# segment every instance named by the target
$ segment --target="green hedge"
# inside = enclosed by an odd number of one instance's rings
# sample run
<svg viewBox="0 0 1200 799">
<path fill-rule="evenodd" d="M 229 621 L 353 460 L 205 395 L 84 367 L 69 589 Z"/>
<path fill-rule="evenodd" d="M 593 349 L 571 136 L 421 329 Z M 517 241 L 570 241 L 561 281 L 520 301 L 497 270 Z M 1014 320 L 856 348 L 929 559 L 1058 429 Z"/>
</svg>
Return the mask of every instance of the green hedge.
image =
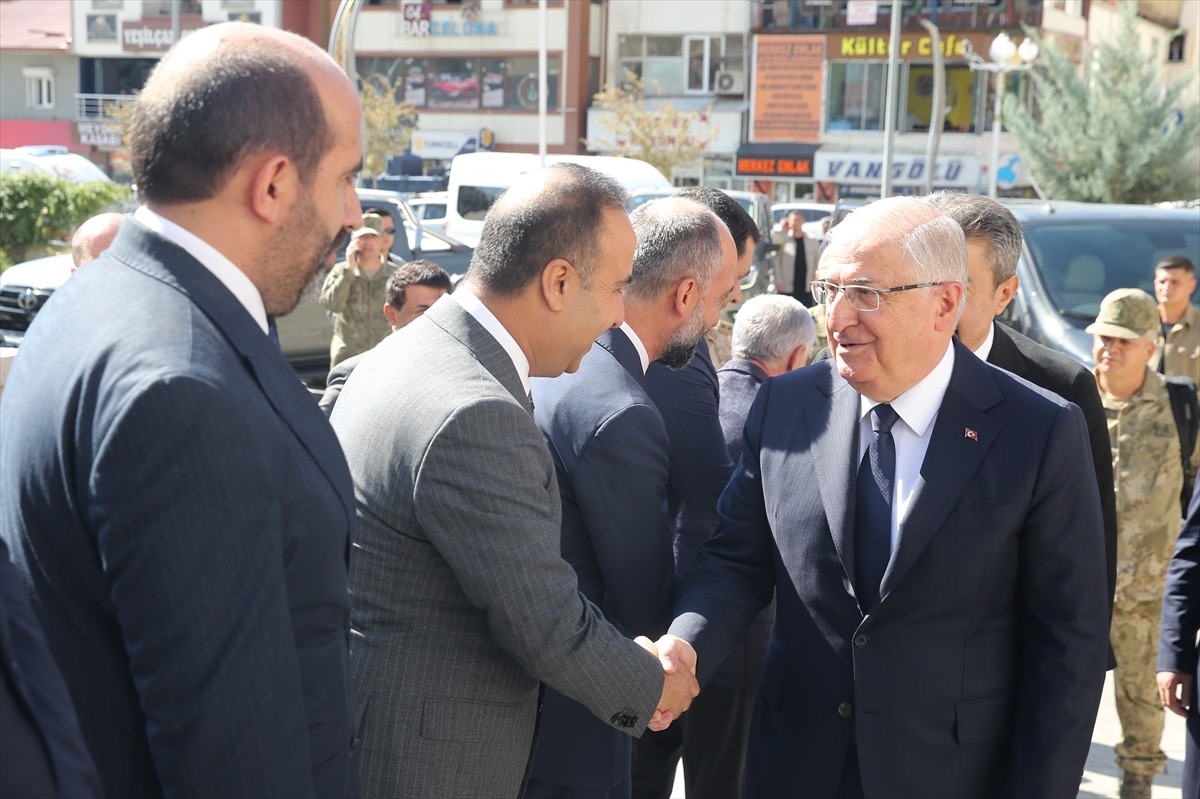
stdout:
<svg viewBox="0 0 1200 799">
<path fill-rule="evenodd" d="M 25 259 L 31 248 L 51 246 L 54 241 L 66 241 L 80 224 L 97 213 L 117 205 L 129 197 L 131 190 L 118 184 L 101 182 L 75 183 L 38 172 L 23 172 L 19 174 L 0 176 L 0 266 Z"/>
</svg>

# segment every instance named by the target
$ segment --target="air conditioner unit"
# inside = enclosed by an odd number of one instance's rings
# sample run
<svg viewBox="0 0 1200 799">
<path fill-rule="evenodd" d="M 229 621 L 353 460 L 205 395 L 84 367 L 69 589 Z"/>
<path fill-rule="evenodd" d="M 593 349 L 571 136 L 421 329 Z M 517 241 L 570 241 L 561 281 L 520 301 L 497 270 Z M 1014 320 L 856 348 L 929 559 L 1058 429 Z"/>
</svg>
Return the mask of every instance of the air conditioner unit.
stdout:
<svg viewBox="0 0 1200 799">
<path fill-rule="evenodd" d="M 715 84 L 715 89 L 718 94 L 729 95 L 742 95 L 744 92 L 744 74 L 743 70 L 724 69 L 716 71 Z"/>
</svg>

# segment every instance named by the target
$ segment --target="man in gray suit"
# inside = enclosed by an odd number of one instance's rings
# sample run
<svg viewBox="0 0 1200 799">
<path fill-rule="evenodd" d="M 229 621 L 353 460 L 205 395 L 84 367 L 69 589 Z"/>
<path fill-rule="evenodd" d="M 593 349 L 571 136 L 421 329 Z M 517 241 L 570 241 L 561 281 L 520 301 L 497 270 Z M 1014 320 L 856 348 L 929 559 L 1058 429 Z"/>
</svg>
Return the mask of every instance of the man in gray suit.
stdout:
<svg viewBox="0 0 1200 799">
<path fill-rule="evenodd" d="M 534 381 L 535 418 L 550 444 L 563 504 L 562 553 L 578 574 L 581 592 L 600 606 L 607 618 L 626 632 L 666 631 L 674 599 L 675 571 L 672 546 L 673 518 L 668 509 L 669 445 L 665 421 L 646 390 L 646 371 L 654 360 L 676 370 L 686 367 L 703 337 L 738 286 L 737 255 L 732 236 L 716 214 L 690 199 L 666 198 L 641 206 L 631 216 L 637 239 L 632 281 L 625 289 L 626 323 L 605 333 L 592 346 L 576 374 Z M 597 797 L 629 797 L 632 740 L 599 721 L 581 704 L 551 689 L 547 694 L 527 799 L 570 796 L 580 788 Z"/>
<path fill-rule="evenodd" d="M 376 347 L 360 364 L 331 416 L 356 484 L 359 526 L 351 561 L 353 689 L 364 796 L 519 796 L 523 790 L 538 718 L 539 680 L 583 704 L 606 723 L 633 736 L 684 711 L 697 690 L 693 675 L 681 667 L 666 676 L 649 640 L 629 641 L 579 592 L 576 574 L 560 555 L 561 509 L 553 462 L 531 414 L 528 378 L 574 371 L 595 338 L 623 321 L 622 289 L 630 279 L 635 240 L 621 187 L 593 170 L 568 163 L 526 174 L 490 210 L 463 286 Z"/>
</svg>

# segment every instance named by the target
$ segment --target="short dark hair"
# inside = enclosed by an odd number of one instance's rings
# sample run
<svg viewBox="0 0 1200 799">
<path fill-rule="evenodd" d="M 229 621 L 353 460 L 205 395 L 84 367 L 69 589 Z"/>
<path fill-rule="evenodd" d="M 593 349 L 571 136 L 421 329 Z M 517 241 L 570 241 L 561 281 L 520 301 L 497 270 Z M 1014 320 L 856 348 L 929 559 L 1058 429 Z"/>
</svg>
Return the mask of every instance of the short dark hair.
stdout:
<svg viewBox="0 0 1200 799">
<path fill-rule="evenodd" d="M 303 183 L 309 184 L 323 155 L 331 148 L 333 138 L 317 88 L 296 58 L 273 42 L 252 40 L 221 46 L 206 59 L 203 69 L 179 70 L 169 53 L 153 71 L 134 108 L 130 131 L 133 176 L 140 196 L 149 202 L 166 204 L 201 201 L 212 197 L 224 186 L 234 168 L 250 154 L 278 151 L 293 161 Z"/>
<path fill-rule="evenodd" d="M 1162 258 L 1155 267 L 1156 271 L 1160 269 L 1168 270 L 1177 269 L 1181 269 L 1191 275 L 1196 275 L 1196 265 L 1188 258 L 1182 255 L 1173 255 Z"/>
<path fill-rule="evenodd" d="M 983 241 L 986 245 L 994 286 L 998 286 L 1015 275 L 1023 243 L 1022 230 L 1015 216 L 1007 207 L 988 197 L 960 192 L 940 191 L 929 195 L 925 199 L 960 225 L 967 240 Z"/>
<path fill-rule="evenodd" d="M 506 202 L 508 191 L 500 196 L 486 215 L 481 234 L 467 274 L 481 286 L 501 296 L 515 296 L 537 279 L 546 265 L 555 258 L 564 258 L 576 268 L 585 287 L 590 285 L 592 268 L 603 225 L 603 214 L 609 210 L 626 211 L 628 194 L 615 180 L 593 169 L 573 163 L 558 163 L 544 169 L 551 173 L 537 192 L 519 202 Z"/>
<path fill-rule="evenodd" d="M 388 280 L 386 287 L 387 304 L 399 311 L 404 304 L 406 288 L 413 285 L 418 285 L 441 289 L 447 292 L 451 291 L 451 280 L 449 274 L 438 264 L 426 259 L 417 259 L 401 265 Z"/>
<path fill-rule="evenodd" d="M 744 254 L 748 237 L 755 245 L 761 240 L 761 234 L 755 221 L 739 202 L 723 191 L 711 187 L 699 186 L 681 188 L 676 194 L 700 203 L 714 212 L 728 228 L 735 242 L 737 254 L 740 258 Z"/>
</svg>

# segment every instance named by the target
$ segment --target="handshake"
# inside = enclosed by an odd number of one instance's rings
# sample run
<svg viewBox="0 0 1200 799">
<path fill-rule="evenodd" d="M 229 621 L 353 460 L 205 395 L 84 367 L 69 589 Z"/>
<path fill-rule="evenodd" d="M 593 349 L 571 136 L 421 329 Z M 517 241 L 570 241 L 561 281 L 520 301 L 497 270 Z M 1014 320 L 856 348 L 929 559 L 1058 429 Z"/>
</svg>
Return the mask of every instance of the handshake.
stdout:
<svg viewBox="0 0 1200 799">
<path fill-rule="evenodd" d="M 694 649 L 686 640 L 667 634 L 654 643 L 644 636 L 636 637 L 635 642 L 660 659 L 664 672 L 664 688 L 656 709 L 648 726 L 652 731 L 660 731 L 666 728 L 687 709 L 700 691 L 696 677 L 697 655 Z"/>
</svg>

